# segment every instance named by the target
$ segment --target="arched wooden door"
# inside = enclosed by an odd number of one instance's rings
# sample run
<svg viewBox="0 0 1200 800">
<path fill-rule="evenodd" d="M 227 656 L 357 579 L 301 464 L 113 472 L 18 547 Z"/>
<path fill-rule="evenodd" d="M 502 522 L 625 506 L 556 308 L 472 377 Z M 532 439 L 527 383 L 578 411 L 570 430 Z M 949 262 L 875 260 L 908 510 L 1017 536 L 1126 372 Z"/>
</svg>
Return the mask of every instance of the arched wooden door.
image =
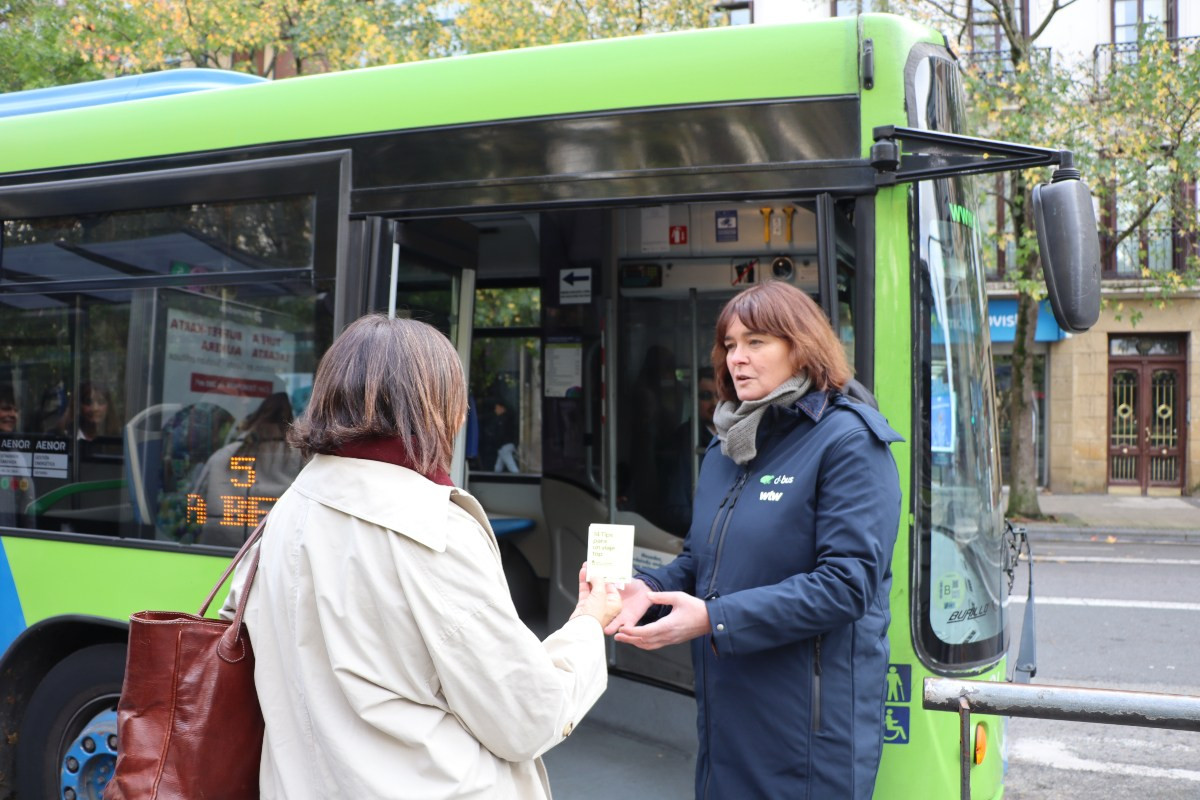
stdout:
<svg viewBox="0 0 1200 800">
<path fill-rule="evenodd" d="M 1186 405 L 1184 397 L 1185 377 L 1185 361 L 1171 353 L 1157 354 L 1163 350 L 1176 350 L 1171 346 L 1148 347 L 1145 340 L 1138 336 L 1134 348 L 1116 346 L 1116 338 L 1110 353 L 1133 349 L 1146 355 L 1113 355 L 1109 360 L 1108 445 L 1108 482 L 1111 487 L 1137 487 L 1143 495 L 1155 488 L 1166 490 L 1182 489 L 1185 458 L 1186 427 L 1184 420 Z"/>
</svg>

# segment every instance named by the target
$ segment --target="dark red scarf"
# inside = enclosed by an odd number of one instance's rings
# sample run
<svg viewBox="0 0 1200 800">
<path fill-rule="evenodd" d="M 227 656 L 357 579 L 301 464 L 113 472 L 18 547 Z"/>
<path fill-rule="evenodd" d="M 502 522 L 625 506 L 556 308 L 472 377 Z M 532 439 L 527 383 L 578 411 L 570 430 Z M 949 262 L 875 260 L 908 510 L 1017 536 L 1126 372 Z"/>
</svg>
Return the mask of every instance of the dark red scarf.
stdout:
<svg viewBox="0 0 1200 800">
<path fill-rule="evenodd" d="M 408 448 L 401 438 L 371 438 L 349 442 L 337 450 L 334 454 L 343 457 L 377 461 L 397 465 L 417 472 L 433 482 L 447 486 L 454 486 L 448 473 L 441 469 L 436 469 L 430 473 L 424 473 L 414 464 L 409 455 Z"/>
</svg>

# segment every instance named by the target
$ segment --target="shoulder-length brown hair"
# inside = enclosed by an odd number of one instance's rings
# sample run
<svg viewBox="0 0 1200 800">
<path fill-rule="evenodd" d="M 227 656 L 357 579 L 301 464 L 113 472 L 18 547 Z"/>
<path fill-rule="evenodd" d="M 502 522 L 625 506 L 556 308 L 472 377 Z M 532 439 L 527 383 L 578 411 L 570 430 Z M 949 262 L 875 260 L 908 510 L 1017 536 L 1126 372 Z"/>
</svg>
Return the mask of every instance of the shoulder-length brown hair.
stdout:
<svg viewBox="0 0 1200 800">
<path fill-rule="evenodd" d="M 425 323 L 409 319 L 390 319 L 378 313 L 361 317 L 346 328 L 323 356 L 316 372 L 311 398 L 305 412 L 290 428 L 287 440 L 307 457 L 314 453 L 333 454 L 343 445 L 356 440 L 383 437 L 407 440 L 409 457 L 423 474 L 450 467 L 454 439 L 467 414 L 467 398 L 463 370 L 454 347 L 440 331 Z"/>
<path fill-rule="evenodd" d="M 854 377 L 842 346 L 823 311 L 806 293 L 787 283 L 779 281 L 769 281 L 748 288 L 731 299 L 722 310 L 716 325 L 715 340 L 711 354 L 720 400 L 736 400 L 736 394 L 726 361 L 725 337 L 734 320 L 739 320 L 748 330 L 769 334 L 784 340 L 788 345 L 794 376 L 804 370 L 812 380 L 813 388 L 818 390 L 841 389 Z"/>
</svg>

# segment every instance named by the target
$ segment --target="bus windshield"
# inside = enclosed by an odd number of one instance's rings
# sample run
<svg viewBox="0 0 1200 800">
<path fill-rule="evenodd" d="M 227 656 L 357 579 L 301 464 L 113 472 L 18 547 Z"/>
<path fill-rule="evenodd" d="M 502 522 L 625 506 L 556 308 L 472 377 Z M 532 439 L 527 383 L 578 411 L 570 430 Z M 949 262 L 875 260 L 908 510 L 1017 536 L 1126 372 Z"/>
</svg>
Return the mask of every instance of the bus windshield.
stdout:
<svg viewBox="0 0 1200 800">
<path fill-rule="evenodd" d="M 926 458 L 919 468 L 923 502 L 919 504 L 921 604 L 918 626 L 923 647 L 933 662 L 949 669 L 992 663 L 1004 653 L 1006 624 L 1002 572 L 1004 545 L 989 334 L 985 319 L 985 294 L 979 252 L 979 233 L 970 178 L 951 178 L 921 183 L 917 191 L 920 270 L 917 303 L 920 336 L 921 404 Z M 961 133 L 961 96 L 953 66 L 942 59 L 928 58 L 916 72 L 916 87 L 925 87 L 922 127 Z"/>
</svg>

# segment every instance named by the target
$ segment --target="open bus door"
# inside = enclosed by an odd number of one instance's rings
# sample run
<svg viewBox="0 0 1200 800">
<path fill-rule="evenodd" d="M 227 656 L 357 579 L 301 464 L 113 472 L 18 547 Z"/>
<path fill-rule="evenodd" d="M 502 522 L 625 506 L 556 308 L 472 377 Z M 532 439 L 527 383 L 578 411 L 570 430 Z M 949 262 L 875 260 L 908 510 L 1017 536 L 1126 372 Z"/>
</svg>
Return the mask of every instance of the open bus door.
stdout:
<svg viewBox="0 0 1200 800">
<path fill-rule="evenodd" d="M 635 526 L 635 569 L 668 563 L 680 552 L 691 522 L 691 502 L 699 467 L 713 437 L 711 422 L 717 400 L 710 362 L 715 324 L 723 305 L 741 289 L 764 280 L 785 280 L 818 298 L 835 319 L 851 360 L 866 340 L 856 334 L 859 285 L 855 272 L 857 242 L 854 199 L 837 202 L 826 195 L 821 203 L 813 199 L 685 203 L 599 212 L 567 212 L 543 215 L 542 247 L 545 362 L 543 508 L 553 551 L 549 626 L 558 626 L 574 606 L 577 572 L 586 555 L 588 524 L 607 521 Z M 694 685 L 688 645 L 646 651 L 610 641 L 610 665 L 616 673 L 688 691 Z"/>
<path fill-rule="evenodd" d="M 376 228 L 386 236 L 384 246 L 377 250 L 385 266 L 379 277 L 383 283 L 383 291 L 377 293 L 375 307 L 393 317 L 412 318 L 429 323 L 446 335 L 455 347 L 469 383 L 473 305 L 478 254 L 478 234 L 474 227 L 455 219 L 445 218 L 436 220 L 392 221 Z M 465 425 L 457 437 L 450 475 L 455 484 L 462 487 L 465 483 L 465 453 L 467 429 Z"/>
</svg>

